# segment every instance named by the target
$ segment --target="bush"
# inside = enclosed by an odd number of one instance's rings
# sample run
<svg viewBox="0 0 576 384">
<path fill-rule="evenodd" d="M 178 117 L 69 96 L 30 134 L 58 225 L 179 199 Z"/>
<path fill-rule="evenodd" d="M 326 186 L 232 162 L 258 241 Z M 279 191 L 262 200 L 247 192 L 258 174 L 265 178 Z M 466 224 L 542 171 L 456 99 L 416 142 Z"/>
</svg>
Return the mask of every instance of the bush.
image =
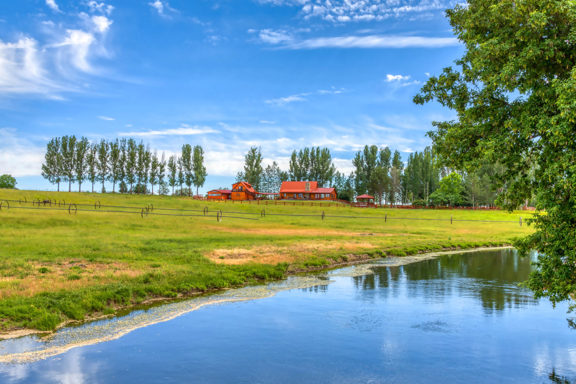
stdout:
<svg viewBox="0 0 576 384">
<path fill-rule="evenodd" d="M 9 189 L 15 189 L 15 187 L 17 183 L 15 178 L 10 175 L 6 174 L 0 176 L 0 188 Z"/>
</svg>

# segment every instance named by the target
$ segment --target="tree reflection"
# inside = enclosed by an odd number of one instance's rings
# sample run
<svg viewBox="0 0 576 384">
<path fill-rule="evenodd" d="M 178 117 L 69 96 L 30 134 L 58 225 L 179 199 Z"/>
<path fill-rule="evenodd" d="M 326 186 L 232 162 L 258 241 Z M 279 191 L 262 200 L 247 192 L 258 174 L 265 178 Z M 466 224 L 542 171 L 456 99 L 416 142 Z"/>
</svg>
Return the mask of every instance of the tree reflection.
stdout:
<svg viewBox="0 0 576 384">
<path fill-rule="evenodd" d="M 399 287 L 405 287 L 408 297 L 412 298 L 421 297 L 431 300 L 437 300 L 455 295 L 462 297 L 471 297 L 479 300 L 484 310 L 488 313 L 497 313 L 509 308 L 515 308 L 537 303 L 529 291 L 517 285 L 527 279 L 532 267 L 530 258 L 522 258 L 513 250 L 498 250 L 466 254 L 447 255 L 436 259 L 427 260 L 399 267 L 389 267 L 375 268 L 373 275 L 354 277 L 353 280 L 356 288 L 364 292 L 377 290 L 380 297 L 398 296 Z"/>
</svg>

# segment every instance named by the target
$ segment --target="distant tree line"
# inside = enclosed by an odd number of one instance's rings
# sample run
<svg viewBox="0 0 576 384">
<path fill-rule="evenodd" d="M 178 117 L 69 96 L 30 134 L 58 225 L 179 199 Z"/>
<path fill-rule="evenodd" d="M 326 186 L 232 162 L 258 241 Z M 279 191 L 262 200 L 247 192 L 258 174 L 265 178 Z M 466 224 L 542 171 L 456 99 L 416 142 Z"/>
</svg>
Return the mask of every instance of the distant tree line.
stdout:
<svg viewBox="0 0 576 384">
<path fill-rule="evenodd" d="M 422 206 L 494 206 L 498 191 L 493 184 L 494 176 L 503 170 L 498 164 L 485 164 L 473 172 L 458 172 L 442 166 L 442 159 L 433 152 L 431 148 L 426 148 L 423 152 L 412 152 L 404 165 L 398 151 L 391 152 L 389 148 L 380 148 L 374 146 L 367 146 L 356 154 L 353 160 L 355 171 L 350 177 L 354 180 L 354 191 L 356 195 L 367 194 L 373 195 L 379 204 L 410 204 Z"/>
<path fill-rule="evenodd" d="M 351 201 L 361 194 L 372 194 L 378 204 L 409 204 L 425 206 L 493 206 L 498 193 L 491 181 L 502 172 L 501 166 L 485 163 L 472 173 L 459 172 L 443 167 L 441 159 L 429 147 L 421 152 L 412 152 L 404 164 L 399 151 L 392 151 L 389 147 L 367 146 L 357 152 L 352 160 L 354 171 L 347 175 L 336 170 L 329 148 L 307 147 L 291 153 L 288 170 L 282 170 L 276 162 L 264 167 L 261 147 L 251 147 L 245 155 L 243 170 L 237 174 L 237 180 L 248 181 L 258 191 L 268 193 L 278 192 L 283 181 L 317 181 L 319 187 L 335 187 L 340 199 Z M 97 184 L 103 192 L 107 183 L 112 184 L 112 192 L 145 194 L 150 193 L 191 195 L 193 185 L 197 190 L 205 184 L 207 174 L 204 162 L 204 152 L 201 146 L 183 145 L 179 155 L 173 155 L 166 159 L 164 153 L 152 152 L 148 146 L 131 138 L 122 138 L 111 141 L 102 140 L 93 144 L 86 137 L 64 136 L 51 139 L 48 143 L 41 175 L 60 189 L 60 183 L 67 183 L 70 192 L 74 183 L 78 183 L 78 190 L 82 191 L 82 184 L 89 183 L 93 193 Z"/>
<path fill-rule="evenodd" d="M 207 175 L 204 163 L 204 152 L 201 146 L 182 145 L 181 155 L 172 155 L 166 160 L 164 153 L 160 155 L 142 142 L 137 142 L 132 138 L 122 138 L 112 141 L 102 140 L 93 144 L 85 137 L 77 138 L 73 135 L 53 138 L 48 142 L 44 162 L 42 166 L 42 176 L 51 183 L 57 185 L 60 192 L 60 183 L 67 183 L 69 193 L 72 189 L 72 184 L 77 183 L 79 193 L 82 189 L 82 183 L 91 184 L 91 192 L 95 191 L 95 185 L 100 185 L 102 193 L 106 191 L 105 186 L 107 182 L 112 184 L 112 192 L 126 193 L 136 193 L 140 194 L 153 193 L 163 194 L 173 193 L 192 195 L 192 186 L 196 186 L 196 191 L 204 185 Z"/>
<path fill-rule="evenodd" d="M 491 181 L 494 175 L 500 171 L 497 165 L 486 164 L 474 173 L 456 172 L 441 166 L 441 160 L 429 147 L 421 152 L 415 152 L 410 154 L 405 165 L 398 150 L 393 152 L 387 147 L 367 146 L 356 154 L 352 161 L 355 171 L 348 175 L 337 171 L 329 149 L 317 147 L 305 148 L 292 152 L 289 163 L 289 170 L 283 171 L 276 162 L 263 168 L 263 158 L 260 147 L 253 147 L 246 153 L 243 171 L 237 174 L 237 180 L 250 182 L 259 192 L 278 192 L 283 181 L 317 181 L 320 187 L 335 187 L 340 199 L 351 201 L 357 196 L 364 194 L 373 195 L 378 204 L 411 204 L 425 206 L 494 206 L 497 192 Z"/>
</svg>

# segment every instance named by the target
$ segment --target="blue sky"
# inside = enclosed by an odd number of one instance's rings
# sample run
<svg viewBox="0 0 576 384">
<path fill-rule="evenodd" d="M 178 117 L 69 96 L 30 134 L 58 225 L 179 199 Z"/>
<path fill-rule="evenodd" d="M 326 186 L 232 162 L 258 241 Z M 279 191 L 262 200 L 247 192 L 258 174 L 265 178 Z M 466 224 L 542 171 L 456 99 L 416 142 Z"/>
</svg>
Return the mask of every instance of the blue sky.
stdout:
<svg viewBox="0 0 576 384">
<path fill-rule="evenodd" d="M 366 144 L 388 146 L 407 154 L 430 145 L 424 133 L 431 129 L 431 121 L 453 117 L 437 105 L 415 106 L 411 100 L 430 74 L 437 74 L 462 54 L 463 48 L 454 37 L 443 11 L 456 3 L 451 0 L 78 0 L 21 0 L 0 2 L 0 174 L 10 173 L 17 177 L 20 188 L 51 189 L 39 176 L 46 141 L 51 137 L 72 134 L 95 140 L 128 136 L 139 138 L 160 152 L 175 153 L 185 143 L 202 145 L 206 152 L 208 177 L 204 190 L 229 185 L 242 166 L 243 155 L 251 145 L 261 146 L 266 164 L 274 160 L 286 169 L 290 152 L 308 145 L 330 147 L 338 169 L 351 172 L 351 157 Z"/>
</svg>

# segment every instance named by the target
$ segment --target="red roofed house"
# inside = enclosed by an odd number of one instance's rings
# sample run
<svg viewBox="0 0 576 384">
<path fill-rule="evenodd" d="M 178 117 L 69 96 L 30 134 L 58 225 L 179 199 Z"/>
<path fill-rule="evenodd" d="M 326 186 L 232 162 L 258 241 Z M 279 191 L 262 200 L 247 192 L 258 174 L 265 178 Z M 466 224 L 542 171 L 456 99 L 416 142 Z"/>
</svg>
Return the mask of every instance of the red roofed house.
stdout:
<svg viewBox="0 0 576 384">
<path fill-rule="evenodd" d="M 233 186 L 231 196 L 231 200 L 255 200 L 257 192 L 255 190 L 252 185 L 243 181 L 239 181 L 241 182 L 236 182 Z"/>
<path fill-rule="evenodd" d="M 318 183 L 314 181 L 285 181 L 287 182 L 282 182 L 279 195 L 280 199 L 312 200 L 337 200 L 336 190 L 333 188 L 318 188 Z"/>
<path fill-rule="evenodd" d="M 207 199 L 210 200 L 229 200 L 231 197 L 232 192 L 231 190 L 217 189 L 216 190 L 212 190 L 207 193 Z"/>
</svg>

